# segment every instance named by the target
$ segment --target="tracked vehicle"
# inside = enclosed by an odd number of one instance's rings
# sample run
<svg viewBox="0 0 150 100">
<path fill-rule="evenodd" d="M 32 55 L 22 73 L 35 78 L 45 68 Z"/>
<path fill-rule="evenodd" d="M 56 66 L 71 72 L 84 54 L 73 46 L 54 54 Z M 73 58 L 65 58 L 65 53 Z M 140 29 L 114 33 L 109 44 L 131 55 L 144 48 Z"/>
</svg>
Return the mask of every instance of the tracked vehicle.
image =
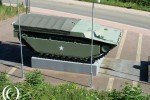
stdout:
<svg viewBox="0 0 150 100">
<path fill-rule="evenodd" d="M 91 37 L 92 30 L 91 26 L 92 26 L 90 21 L 79 19 L 70 18 L 54 16 L 41 15 L 37 14 L 23 14 L 20 19 L 21 37 L 24 44 L 34 52 L 35 52 L 35 56 L 46 58 L 56 59 L 63 60 L 86 63 L 90 62 L 91 42 Z M 112 49 L 119 44 L 119 43 L 121 36 L 121 32 L 120 30 L 107 27 L 94 23 L 93 42 L 93 61 L 105 55 Z M 13 25 L 14 29 L 14 36 L 19 37 L 19 24 L 17 20 Z"/>
</svg>

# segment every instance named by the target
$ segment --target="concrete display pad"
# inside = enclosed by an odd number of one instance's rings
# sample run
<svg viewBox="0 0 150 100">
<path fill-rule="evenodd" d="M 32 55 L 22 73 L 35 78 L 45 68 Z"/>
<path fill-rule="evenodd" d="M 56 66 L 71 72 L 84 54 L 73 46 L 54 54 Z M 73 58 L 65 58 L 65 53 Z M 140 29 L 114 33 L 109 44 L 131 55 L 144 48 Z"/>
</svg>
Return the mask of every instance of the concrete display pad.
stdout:
<svg viewBox="0 0 150 100">
<path fill-rule="evenodd" d="M 140 64 L 142 63 L 141 62 L 128 60 L 120 59 L 106 58 L 101 65 L 100 69 L 100 73 L 101 73 L 113 76 L 120 77 L 127 79 L 133 80 L 136 81 L 140 81 L 141 77 L 141 74 L 140 73 L 143 73 L 143 71 L 141 72 L 141 70 L 139 70 L 140 66 L 144 66 Z M 144 76 L 144 75 L 142 76 L 143 78 Z M 147 77 L 146 74 L 145 77 Z"/>
<path fill-rule="evenodd" d="M 82 63 L 73 62 L 65 61 L 57 60 L 49 59 L 34 57 L 32 57 L 31 62 L 33 68 L 49 69 L 52 70 L 61 71 L 70 72 L 84 74 L 91 74 L 91 66 L 90 64 Z M 95 62 L 93 65 L 92 69 L 93 73 L 94 76 L 98 75 L 99 69 L 100 66 L 103 60 L 103 58 L 100 59 L 96 61 Z"/>
</svg>

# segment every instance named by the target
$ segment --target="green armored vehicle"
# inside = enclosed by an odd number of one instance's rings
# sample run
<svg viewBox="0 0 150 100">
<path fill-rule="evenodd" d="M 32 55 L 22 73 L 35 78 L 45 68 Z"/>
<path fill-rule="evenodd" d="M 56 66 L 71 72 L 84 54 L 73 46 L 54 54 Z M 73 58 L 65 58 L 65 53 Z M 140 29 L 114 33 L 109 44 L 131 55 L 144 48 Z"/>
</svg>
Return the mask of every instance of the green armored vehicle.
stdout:
<svg viewBox="0 0 150 100">
<path fill-rule="evenodd" d="M 91 42 L 91 22 L 86 20 L 70 18 L 54 16 L 41 15 L 37 14 L 25 14 L 21 16 L 20 21 L 21 35 L 23 43 L 33 51 L 34 51 L 36 55 L 35 56 L 46 58 L 64 60 L 78 62 L 86 63 L 90 62 Z M 120 30 L 107 27 L 94 23 L 93 46 L 93 56 L 94 60 L 98 59 L 109 52 L 111 49 L 118 45 L 119 42 L 121 37 L 121 32 Z M 13 24 L 14 28 L 14 35 L 19 38 L 19 28 L 18 21 L 17 21 Z"/>
</svg>

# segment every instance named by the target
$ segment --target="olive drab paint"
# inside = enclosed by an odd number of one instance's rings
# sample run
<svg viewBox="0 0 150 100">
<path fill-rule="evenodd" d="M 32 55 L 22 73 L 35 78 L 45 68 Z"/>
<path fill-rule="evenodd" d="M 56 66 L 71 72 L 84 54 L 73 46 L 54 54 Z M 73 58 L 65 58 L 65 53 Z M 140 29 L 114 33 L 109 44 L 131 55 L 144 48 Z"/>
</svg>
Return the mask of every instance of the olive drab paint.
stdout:
<svg viewBox="0 0 150 100">
<path fill-rule="evenodd" d="M 55 59 L 68 60 L 80 62 L 89 62 L 90 60 L 91 40 L 91 21 L 79 19 L 69 18 L 65 17 L 51 16 L 35 14 L 25 14 L 21 16 L 20 21 L 21 30 L 23 43 L 33 51 L 41 57 L 51 58 Z M 94 39 L 93 37 L 94 42 L 93 47 L 93 56 L 94 60 L 98 59 L 103 55 L 107 54 L 110 50 L 119 44 L 122 34 L 120 30 L 100 25 L 96 23 L 95 22 L 93 27 L 94 31 Z M 14 36 L 18 37 L 18 22 L 17 20 L 14 24 L 13 22 L 14 30 Z"/>
</svg>

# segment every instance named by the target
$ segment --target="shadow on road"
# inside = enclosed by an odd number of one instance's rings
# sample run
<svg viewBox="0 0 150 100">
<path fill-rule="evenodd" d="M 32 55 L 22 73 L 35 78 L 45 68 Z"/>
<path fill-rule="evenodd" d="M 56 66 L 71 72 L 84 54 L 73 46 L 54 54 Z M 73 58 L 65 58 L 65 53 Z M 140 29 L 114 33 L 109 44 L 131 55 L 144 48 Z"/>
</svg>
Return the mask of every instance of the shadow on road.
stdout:
<svg viewBox="0 0 150 100">
<path fill-rule="evenodd" d="M 140 72 L 140 81 L 143 81 L 148 82 L 148 61 L 141 61 Z"/>
<path fill-rule="evenodd" d="M 8 61 L 17 63 L 21 63 L 20 51 L 20 47 L 19 43 L 15 42 L 0 42 L 0 60 Z M 31 66 L 31 57 L 33 53 L 30 51 L 24 46 L 23 47 L 23 54 L 24 58 L 23 56 L 24 60 L 24 65 L 27 66 Z"/>
<path fill-rule="evenodd" d="M 138 65 L 134 65 L 133 67 L 140 70 L 140 75 L 139 80 L 141 81 L 148 82 L 148 61 L 141 61 L 140 66 Z"/>
</svg>

